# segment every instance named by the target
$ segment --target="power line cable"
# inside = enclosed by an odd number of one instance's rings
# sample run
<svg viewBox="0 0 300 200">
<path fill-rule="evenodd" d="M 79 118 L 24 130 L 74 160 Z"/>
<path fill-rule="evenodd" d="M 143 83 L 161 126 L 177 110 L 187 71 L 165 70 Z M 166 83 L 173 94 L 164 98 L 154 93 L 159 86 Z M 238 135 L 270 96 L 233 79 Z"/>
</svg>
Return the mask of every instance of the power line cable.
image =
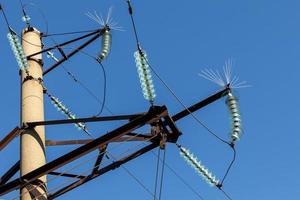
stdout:
<svg viewBox="0 0 300 200">
<path fill-rule="evenodd" d="M 146 191 L 152 196 L 154 197 L 154 200 L 158 200 L 154 193 L 153 192 L 152 193 L 150 189 L 148 189 L 148 187 L 144 184 L 143 183 L 143 182 L 136 177 L 138 176 L 136 176 L 129 170 L 123 165 L 121 165 L 121 168 L 123 168 L 136 182 Z"/>
<path fill-rule="evenodd" d="M 220 188 L 219 188 L 223 194 L 224 194 L 227 199 L 232 200 L 233 200 L 231 196 L 226 192 L 222 189 Z"/>
<path fill-rule="evenodd" d="M 222 186 L 227 177 L 236 159 L 236 151 L 234 146 L 232 146 L 233 156 L 233 157 L 227 169 L 226 170 L 224 177 L 222 179 L 221 183 L 220 183 Z"/>
<path fill-rule="evenodd" d="M 4 10 L 1 4 L 0 5 L 0 9 L 2 12 L 6 25 L 9 30 L 10 32 L 11 30 L 11 29 L 10 25 L 8 21 L 8 19 Z"/>
<path fill-rule="evenodd" d="M 200 199 L 203 200 L 205 200 L 203 196 L 195 189 L 180 175 L 179 176 L 179 172 L 178 174 L 175 169 L 173 169 L 165 160 L 165 165 L 179 180 L 192 192 Z M 149 151 L 156 157 L 158 157 L 158 155 L 152 151 Z M 160 158 L 159 158 L 161 162 L 164 161 Z"/>
<path fill-rule="evenodd" d="M 164 152 L 163 154 L 162 169 L 161 176 L 160 187 L 159 196 L 159 200 L 161 200 L 163 188 L 164 173 L 165 166 L 166 154 L 166 145 L 163 151 Z"/>
<path fill-rule="evenodd" d="M 155 179 L 154 194 L 154 200 L 156 199 L 157 188 L 158 180 L 159 170 L 160 158 L 160 154 L 161 148 L 158 148 L 158 154 L 157 158 L 156 171 Z"/>
</svg>

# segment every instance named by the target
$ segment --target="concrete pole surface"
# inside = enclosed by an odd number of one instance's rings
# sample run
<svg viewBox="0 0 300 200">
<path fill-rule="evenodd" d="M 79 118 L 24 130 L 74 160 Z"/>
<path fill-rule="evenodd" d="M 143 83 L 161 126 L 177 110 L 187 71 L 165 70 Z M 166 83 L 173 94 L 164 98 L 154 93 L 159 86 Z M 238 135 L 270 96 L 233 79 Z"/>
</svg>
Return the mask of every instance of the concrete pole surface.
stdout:
<svg viewBox="0 0 300 200">
<path fill-rule="evenodd" d="M 34 78 L 29 80 L 27 75 L 23 70 L 21 76 L 22 83 L 21 98 L 22 103 L 21 106 L 21 123 L 37 121 L 44 121 L 44 109 L 43 88 L 37 79 L 42 79 L 43 73 L 41 61 L 42 61 L 42 54 L 35 55 L 27 62 L 29 63 L 28 74 Z M 46 163 L 45 148 L 45 130 L 44 126 L 38 126 L 33 129 L 24 131 L 21 135 L 21 171 L 22 176 L 32 171 Z M 42 47 L 41 39 L 41 35 L 39 31 L 33 28 L 27 28 L 23 30 L 22 37 L 22 43 L 24 50 L 26 56 L 41 51 Z M 47 199 L 46 186 L 46 176 L 44 176 L 33 182 L 28 185 L 28 186 L 21 189 L 21 200 L 31 200 L 35 198 L 38 199 Z"/>
</svg>

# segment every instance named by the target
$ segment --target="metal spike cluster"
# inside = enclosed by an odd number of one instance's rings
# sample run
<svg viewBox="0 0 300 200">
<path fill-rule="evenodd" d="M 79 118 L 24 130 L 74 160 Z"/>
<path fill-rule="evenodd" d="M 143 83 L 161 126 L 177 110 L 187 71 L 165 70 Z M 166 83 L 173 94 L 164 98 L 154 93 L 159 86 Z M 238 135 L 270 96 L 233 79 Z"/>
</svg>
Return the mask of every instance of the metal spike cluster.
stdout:
<svg viewBox="0 0 300 200">
<path fill-rule="evenodd" d="M 242 129 L 241 117 L 240 114 L 239 109 L 238 102 L 235 96 L 230 92 L 229 91 L 228 96 L 226 102 L 226 103 L 228 106 L 231 117 L 232 125 L 231 134 L 230 132 L 232 142 L 234 143 L 235 141 L 239 140 L 241 135 Z"/>
<path fill-rule="evenodd" d="M 48 94 L 49 98 L 50 97 L 52 104 L 56 107 L 58 111 L 60 111 L 64 114 L 70 119 L 76 119 L 76 116 L 71 112 L 66 107 L 60 100 L 59 102 L 59 99 L 53 96 Z M 75 126 L 80 130 L 87 131 L 87 128 L 85 124 L 80 122 L 78 123 L 76 123 Z"/>
<path fill-rule="evenodd" d="M 198 172 L 207 182 L 209 184 L 212 186 L 218 186 L 220 182 L 216 177 L 212 175 L 212 173 L 208 171 L 208 169 L 199 161 L 198 160 L 189 150 L 179 145 L 177 146 L 179 147 L 181 156 L 185 159 L 188 164 Z"/>
<path fill-rule="evenodd" d="M 23 71 L 28 69 L 29 65 L 26 57 L 22 46 L 19 40 L 17 35 L 12 31 L 10 31 L 7 36 L 16 59 L 20 69 Z"/>
<path fill-rule="evenodd" d="M 154 100 L 156 96 L 152 78 L 150 67 L 149 67 L 146 53 L 142 50 L 139 50 L 134 53 L 134 54 L 136 65 L 139 76 L 141 87 L 143 91 L 144 98 L 152 103 L 153 103 Z"/>
</svg>

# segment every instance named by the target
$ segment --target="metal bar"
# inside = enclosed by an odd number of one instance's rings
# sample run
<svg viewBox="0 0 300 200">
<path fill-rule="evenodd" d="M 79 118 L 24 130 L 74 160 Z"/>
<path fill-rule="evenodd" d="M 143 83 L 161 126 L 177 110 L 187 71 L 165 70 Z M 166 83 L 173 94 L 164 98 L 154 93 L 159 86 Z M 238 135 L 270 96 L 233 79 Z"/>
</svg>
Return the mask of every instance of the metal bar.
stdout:
<svg viewBox="0 0 300 200">
<path fill-rule="evenodd" d="M 14 128 L 7 136 L 5 136 L 0 142 L 0 151 L 4 149 L 14 138 L 20 134 L 21 130 L 19 127 Z"/>
<path fill-rule="evenodd" d="M 208 105 L 221 98 L 225 95 L 230 91 L 230 88 L 225 88 L 217 93 L 199 102 L 191 106 L 187 109 L 185 109 L 182 111 L 176 114 L 172 117 L 173 121 L 177 121 L 189 115 L 189 114 L 194 112 Z"/>
<path fill-rule="evenodd" d="M 146 153 L 159 146 L 159 143 L 157 142 L 153 143 L 152 143 L 145 147 L 128 156 L 113 163 L 99 170 L 96 174 L 92 174 L 83 179 L 77 181 L 63 188 L 48 196 L 48 200 L 51 200 L 56 198 L 64 194 L 65 193 L 70 191 L 82 185 L 83 184 L 88 182 L 104 174 L 121 166 L 121 165 L 126 163 L 136 158 L 137 157 L 142 155 Z"/>
<path fill-rule="evenodd" d="M 69 124 L 83 122 L 85 123 L 90 122 L 108 121 L 125 120 L 130 120 L 134 119 L 143 115 L 145 115 L 145 113 L 141 113 L 143 114 L 125 115 L 112 116 L 96 117 L 84 118 L 72 119 L 54 120 L 47 121 L 29 122 L 26 125 L 31 128 L 36 126 L 47 125 L 54 125 L 65 124 Z"/>
<path fill-rule="evenodd" d="M 96 162 L 95 162 L 93 170 L 91 174 L 95 174 L 98 170 L 102 161 L 107 148 L 107 145 L 104 146 L 99 149 L 99 152 Z"/>
<path fill-rule="evenodd" d="M 86 144 L 92 141 L 92 139 L 87 139 L 83 140 L 68 140 L 58 141 L 50 140 L 46 140 L 46 146 L 54 146 L 71 145 L 75 145 Z M 110 142 L 128 142 L 137 141 L 141 141 L 150 140 L 148 139 L 152 137 L 151 136 L 143 135 L 138 135 L 133 138 L 131 137 L 123 137 L 115 139 L 112 141 Z"/>
<path fill-rule="evenodd" d="M 90 39 L 80 46 L 75 49 L 65 57 L 61 59 L 53 65 L 44 71 L 43 74 L 44 75 L 48 74 L 49 72 L 53 70 L 62 63 L 69 59 L 69 58 L 73 56 L 77 53 L 82 49 L 84 48 L 95 40 L 103 34 L 103 31 L 99 33 Z"/>
<path fill-rule="evenodd" d="M 66 177 L 75 178 L 82 179 L 87 177 L 85 176 L 79 175 L 66 173 L 54 172 L 50 172 L 47 174 L 55 176 L 61 176 Z"/>
<path fill-rule="evenodd" d="M 32 199 L 43 200 L 47 200 L 47 198 L 38 190 L 36 186 L 32 185 L 26 185 L 27 192 L 28 190 L 31 198 Z"/>
<path fill-rule="evenodd" d="M 20 160 L 19 160 L 0 178 L 0 185 L 2 185 L 6 183 L 11 178 L 20 170 Z"/>
<path fill-rule="evenodd" d="M 8 183 L 0 187 L 0 195 L 3 195 L 13 190 L 23 187 L 27 184 L 36 179 L 46 174 L 59 168 L 64 165 L 73 161 L 80 157 L 81 157 L 94 150 L 102 146 L 107 144 L 113 140 L 122 136 L 146 124 L 147 123 L 151 123 L 158 120 L 158 119 L 167 115 L 167 108 L 164 106 L 160 107 L 156 106 L 152 106 L 146 115 L 139 117 L 124 125 L 88 143 L 50 162 L 32 171 L 27 174 Z M 23 183 L 25 179 L 28 183 Z"/>
<path fill-rule="evenodd" d="M 83 140 L 68 140 L 60 141 L 46 140 L 46 146 L 51 146 L 66 145 L 71 145 L 86 144 L 94 140 L 90 139 L 85 139 Z"/>
<path fill-rule="evenodd" d="M 27 60 L 28 59 L 36 55 L 52 50 L 57 48 L 60 47 L 64 46 L 77 41 L 96 34 L 103 32 L 103 29 L 99 29 L 95 31 L 82 36 L 68 41 L 54 46 L 46 49 L 43 49 L 42 51 L 34 53 L 34 54 L 27 56 Z"/>
<path fill-rule="evenodd" d="M 164 117 L 166 125 L 168 125 L 170 128 L 172 132 L 170 134 L 170 136 L 169 136 L 167 141 L 169 142 L 176 143 L 178 139 L 178 137 L 182 134 L 178 128 L 177 127 L 175 123 L 169 115 L 165 117 Z"/>
</svg>

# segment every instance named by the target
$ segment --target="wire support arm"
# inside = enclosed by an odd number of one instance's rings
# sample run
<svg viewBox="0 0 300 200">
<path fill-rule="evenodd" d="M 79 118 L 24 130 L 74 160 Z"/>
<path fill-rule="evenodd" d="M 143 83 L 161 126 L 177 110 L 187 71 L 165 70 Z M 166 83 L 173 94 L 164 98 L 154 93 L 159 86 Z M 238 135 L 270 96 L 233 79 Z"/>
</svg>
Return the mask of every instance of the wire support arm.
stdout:
<svg viewBox="0 0 300 200">
<path fill-rule="evenodd" d="M 222 90 L 199 102 L 189 107 L 187 108 L 189 109 L 185 109 L 178 113 L 173 116 L 172 117 L 173 121 L 177 121 L 183 118 L 200 109 L 216 101 L 226 95 L 230 90 L 230 88 L 227 88 L 227 87 Z"/>
<path fill-rule="evenodd" d="M 18 161 L 3 175 L 0 179 L 0 185 L 3 185 L 4 184 L 12 178 L 20 169 L 20 161 Z"/>
<path fill-rule="evenodd" d="M 159 120 L 159 118 L 164 117 L 168 115 L 167 108 L 164 106 L 158 107 L 160 106 L 151 107 L 148 113 L 142 116 L 137 118 L 122 126 L 80 147 L 58 158 L 36 169 L 23 176 L 12 181 L 0 187 L 0 196 L 4 195 L 13 190 L 18 189 L 25 186 L 29 184 L 33 181 L 44 175 L 61 167 L 64 165 L 69 163 L 97 149 L 101 146 L 103 146 L 109 143 L 116 138 L 121 137 L 134 130 L 148 123 L 151 123 L 155 121 Z M 26 180 L 26 182 L 23 181 Z"/>
<path fill-rule="evenodd" d="M 83 39 L 93 35 L 98 35 L 99 38 L 100 35 L 98 34 L 102 34 L 104 31 L 104 29 L 97 29 L 97 30 L 93 32 L 82 36 L 68 41 L 60 44 L 58 44 L 54 46 L 44 49 L 43 50 L 32 54 L 26 57 L 28 58 L 28 59 L 36 55 L 44 53 L 48 51 L 50 51 L 59 47 L 62 47 L 75 42 Z"/>
<path fill-rule="evenodd" d="M 23 125 L 26 127 L 27 127 L 31 128 L 36 126 L 53 125 L 68 124 L 77 123 L 84 122 L 82 123 L 93 122 L 109 121 L 128 120 L 133 120 L 144 115 L 146 113 L 140 113 L 142 114 L 124 115 L 109 116 L 99 117 L 80 118 L 75 119 L 71 119 L 55 120 L 45 121 L 29 122 Z"/>
<path fill-rule="evenodd" d="M 66 55 L 56 63 L 43 72 L 43 74 L 44 76 L 64 62 L 74 55 L 87 46 L 102 35 L 104 32 L 105 31 L 100 31 L 102 32 L 99 32 L 93 37 L 77 48 L 73 50 L 73 51 Z M 57 46 L 60 47 L 62 46 Z"/>
<path fill-rule="evenodd" d="M 0 141 L 0 151 L 4 149 L 10 142 L 22 132 L 22 131 L 23 130 L 18 127 L 15 128 Z"/>
</svg>

